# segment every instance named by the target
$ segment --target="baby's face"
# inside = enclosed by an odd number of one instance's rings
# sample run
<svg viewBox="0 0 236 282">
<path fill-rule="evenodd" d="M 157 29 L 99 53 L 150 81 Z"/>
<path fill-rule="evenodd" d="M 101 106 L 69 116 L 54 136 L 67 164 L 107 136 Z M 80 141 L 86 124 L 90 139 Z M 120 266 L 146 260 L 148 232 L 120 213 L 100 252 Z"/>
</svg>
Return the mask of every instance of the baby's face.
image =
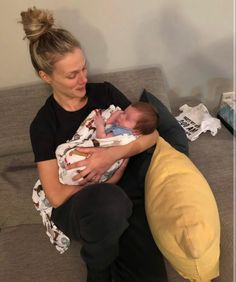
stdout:
<svg viewBox="0 0 236 282">
<path fill-rule="evenodd" d="M 137 122 L 140 118 L 140 113 L 138 110 L 131 106 L 128 106 L 124 111 L 120 113 L 120 114 L 117 118 L 116 123 L 118 126 L 130 129 L 134 129 L 137 123 Z"/>
</svg>

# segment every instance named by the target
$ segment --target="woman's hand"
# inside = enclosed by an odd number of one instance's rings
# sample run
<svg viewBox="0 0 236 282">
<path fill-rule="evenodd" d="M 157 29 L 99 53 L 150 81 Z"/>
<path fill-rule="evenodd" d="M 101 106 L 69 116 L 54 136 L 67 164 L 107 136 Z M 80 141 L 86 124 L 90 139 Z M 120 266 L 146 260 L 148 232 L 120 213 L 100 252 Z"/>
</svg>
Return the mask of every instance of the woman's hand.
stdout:
<svg viewBox="0 0 236 282">
<path fill-rule="evenodd" d="M 71 164 L 66 167 L 66 169 L 78 168 L 81 167 L 85 166 L 85 169 L 79 172 L 78 173 L 73 179 L 74 180 L 81 179 L 79 178 L 84 178 L 84 179 L 80 181 L 80 185 L 84 185 L 93 182 L 98 182 L 105 171 L 107 171 L 117 159 L 113 157 L 115 156 L 114 155 L 110 149 L 114 149 L 116 147 L 102 148 L 97 148 L 91 147 L 93 148 L 78 148 L 76 149 L 80 152 L 86 153 L 90 156 L 84 160 L 79 161 Z"/>
<path fill-rule="evenodd" d="M 128 158 L 139 153 L 140 153 L 149 148 L 156 143 L 158 136 L 157 130 L 152 133 L 153 134 L 145 135 L 141 136 L 135 140 L 125 145 L 119 146 L 109 147 L 103 148 L 99 147 L 93 148 L 95 147 L 89 148 L 77 148 L 78 151 L 91 155 L 87 159 L 76 162 L 72 164 L 68 165 L 67 169 L 78 168 L 85 166 L 86 168 L 78 173 L 74 179 L 76 180 L 81 178 L 85 178 L 79 184 L 84 185 L 90 182 L 98 182 L 101 177 L 117 160 L 122 159 Z"/>
</svg>

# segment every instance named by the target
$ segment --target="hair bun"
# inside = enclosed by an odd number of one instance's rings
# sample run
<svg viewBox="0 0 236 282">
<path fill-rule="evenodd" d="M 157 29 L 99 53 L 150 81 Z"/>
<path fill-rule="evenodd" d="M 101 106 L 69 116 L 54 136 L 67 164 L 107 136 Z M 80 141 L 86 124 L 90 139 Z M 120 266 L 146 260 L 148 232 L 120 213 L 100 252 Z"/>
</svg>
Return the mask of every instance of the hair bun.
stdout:
<svg viewBox="0 0 236 282">
<path fill-rule="evenodd" d="M 29 8 L 27 11 L 21 12 L 21 22 L 23 25 L 24 30 L 27 38 L 31 41 L 35 41 L 36 40 L 43 34 L 50 30 L 54 24 L 54 19 L 52 13 L 46 10 L 42 10 L 38 9 L 35 7 L 31 8 L 33 9 Z"/>
</svg>

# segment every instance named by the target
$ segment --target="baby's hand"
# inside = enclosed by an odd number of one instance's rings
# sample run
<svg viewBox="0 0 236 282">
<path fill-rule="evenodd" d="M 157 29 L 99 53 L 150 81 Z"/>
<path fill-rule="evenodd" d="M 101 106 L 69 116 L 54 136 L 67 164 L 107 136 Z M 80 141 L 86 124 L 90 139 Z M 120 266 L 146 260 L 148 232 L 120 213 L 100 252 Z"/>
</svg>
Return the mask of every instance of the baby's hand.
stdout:
<svg viewBox="0 0 236 282">
<path fill-rule="evenodd" d="M 99 126 L 103 126 L 105 125 L 105 121 L 103 119 L 99 110 L 95 110 L 96 114 L 94 118 L 94 122 L 97 129 Z"/>
<path fill-rule="evenodd" d="M 109 118 L 107 119 L 106 124 L 112 124 L 116 122 L 118 117 L 124 112 L 122 110 L 118 110 L 114 112 L 113 112 Z"/>
</svg>

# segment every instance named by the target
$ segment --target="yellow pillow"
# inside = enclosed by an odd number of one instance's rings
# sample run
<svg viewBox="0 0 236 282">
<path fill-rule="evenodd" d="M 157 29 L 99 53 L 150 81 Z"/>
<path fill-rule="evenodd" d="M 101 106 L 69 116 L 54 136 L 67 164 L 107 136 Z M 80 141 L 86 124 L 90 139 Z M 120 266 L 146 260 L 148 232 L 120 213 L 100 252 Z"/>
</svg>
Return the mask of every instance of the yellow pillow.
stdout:
<svg viewBox="0 0 236 282">
<path fill-rule="evenodd" d="M 194 281 L 208 281 L 219 275 L 220 237 L 220 224 L 218 211 L 215 199 L 211 190 L 207 182 L 203 176 L 187 156 L 179 152 L 166 142 L 163 138 L 159 137 L 146 177 L 145 186 L 145 204 L 148 221 L 152 234 L 157 245 L 165 257 L 179 274 L 185 278 Z"/>
</svg>

